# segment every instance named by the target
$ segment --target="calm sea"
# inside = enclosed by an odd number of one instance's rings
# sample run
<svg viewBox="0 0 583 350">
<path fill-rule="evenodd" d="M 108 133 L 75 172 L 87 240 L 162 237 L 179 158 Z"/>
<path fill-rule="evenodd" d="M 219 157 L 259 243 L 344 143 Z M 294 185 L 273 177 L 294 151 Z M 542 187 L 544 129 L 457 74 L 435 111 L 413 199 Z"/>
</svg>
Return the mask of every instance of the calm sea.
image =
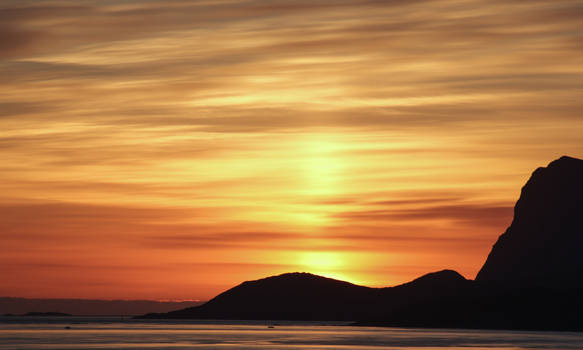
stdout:
<svg viewBox="0 0 583 350">
<path fill-rule="evenodd" d="M 354 327 L 338 324 L 314 323 L 220 322 L 199 321 L 179 322 L 165 321 L 147 322 L 117 318 L 74 317 L 60 318 L 38 317 L 0 317 L 0 349 L 189 349 L 274 349 L 353 349 L 357 350 L 372 349 L 466 349 L 583 349 L 583 333 L 463 330 L 408 329 L 394 328 Z"/>
</svg>

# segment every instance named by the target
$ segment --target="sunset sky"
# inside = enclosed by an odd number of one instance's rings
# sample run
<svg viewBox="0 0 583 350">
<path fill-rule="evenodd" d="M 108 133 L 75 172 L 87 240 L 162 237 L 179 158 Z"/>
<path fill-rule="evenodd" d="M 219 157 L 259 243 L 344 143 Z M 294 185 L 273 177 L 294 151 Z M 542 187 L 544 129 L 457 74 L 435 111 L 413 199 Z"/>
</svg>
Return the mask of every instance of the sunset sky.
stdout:
<svg viewBox="0 0 583 350">
<path fill-rule="evenodd" d="M 306 271 L 369 286 L 388 286 L 406 282 L 428 272 L 450 267 L 473 279 L 495 240 L 511 222 L 513 206 L 532 171 L 563 155 L 583 157 L 583 1 L 549 0 L 440 0 L 432 1 L 360 0 L 203 0 L 199 1 L 127 0 L 58 1 L 3 0 L 0 7 L 0 296 L 125 299 L 206 299 L 245 280 L 294 271 Z"/>
</svg>

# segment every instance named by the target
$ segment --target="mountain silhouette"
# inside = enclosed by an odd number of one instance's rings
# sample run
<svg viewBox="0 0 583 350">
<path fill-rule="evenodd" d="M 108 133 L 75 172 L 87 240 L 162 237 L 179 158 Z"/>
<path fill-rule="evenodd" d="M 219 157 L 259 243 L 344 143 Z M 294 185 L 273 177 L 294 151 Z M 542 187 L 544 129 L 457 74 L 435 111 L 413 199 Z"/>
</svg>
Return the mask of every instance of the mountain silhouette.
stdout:
<svg viewBox="0 0 583 350">
<path fill-rule="evenodd" d="M 243 283 L 219 295 L 203 305 L 165 313 L 150 313 L 139 318 L 255 319 L 276 320 L 349 320 L 361 325 L 386 326 L 562 330 L 583 330 L 583 301 L 580 297 L 583 293 L 583 254 L 579 253 L 583 247 L 583 160 L 565 156 L 535 171 L 524 187 L 516 204 L 512 223 L 494 245 L 475 281 L 466 279 L 454 270 L 444 270 L 427 274 L 410 282 L 395 287 L 371 288 L 306 273 L 289 273 Z"/>
<path fill-rule="evenodd" d="M 431 301 L 447 296 L 469 282 L 455 271 L 445 270 L 428 274 L 408 283 L 396 287 L 372 288 L 307 273 L 288 273 L 258 280 L 245 282 L 222 293 L 203 305 L 161 314 L 157 313 L 147 314 L 142 318 L 187 318 L 210 319 L 249 319 L 322 320 L 344 320 L 351 321 L 374 318 L 380 314 L 390 313 L 414 303 Z"/>
<path fill-rule="evenodd" d="M 418 289 L 429 288 L 433 289 L 433 292 L 447 290 L 451 288 L 458 288 L 461 286 L 466 284 L 467 280 L 462 275 L 455 271 L 451 270 L 443 270 L 437 272 L 429 273 L 409 282 L 396 287 L 403 289 Z"/>
<path fill-rule="evenodd" d="M 166 316 L 172 318 L 209 318 L 232 319 L 278 319 L 307 320 L 327 318 L 334 319 L 344 319 L 344 309 L 337 307 L 341 305 L 356 305 L 355 309 L 360 310 L 366 307 L 367 298 L 371 293 L 372 289 L 367 287 L 359 286 L 346 282 L 323 277 L 307 273 L 288 273 L 275 276 L 253 281 L 247 281 L 217 296 L 202 306 L 189 308 L 168 313 Z"/>
<path fill-rule="evenodd" d="M 514 218 L 509 228 L 499 237 L 482 268 L 475 279 L 479 282 L 493 282 L 523 286 L 544 286 L 555 285 L 562 286 L 583 285 L 583 255 L 580 251 L 583 247 L 583 160 L 564 156 L 552 162 L 545 168 L 538 168 L 524 186 L 514 211 Z"/>
</svg>

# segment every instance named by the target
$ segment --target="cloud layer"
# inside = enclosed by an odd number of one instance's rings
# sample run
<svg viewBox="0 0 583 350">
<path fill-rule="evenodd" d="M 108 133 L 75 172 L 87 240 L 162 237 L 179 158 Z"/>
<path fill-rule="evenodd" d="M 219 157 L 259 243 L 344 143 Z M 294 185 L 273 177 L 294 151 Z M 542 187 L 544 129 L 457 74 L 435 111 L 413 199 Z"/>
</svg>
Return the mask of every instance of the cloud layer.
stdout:
<svg viewBox="0 0 583 350">
<path fill-rule="evenodd" d="M 513 203 L 531 171 L 564 154 L 583 156 L 583 85 L 582 4 L 562 0 L 512 1 L 446 0 L 407 1 L 341 0 L 303 1 L 216 0 L 212 1 L 13 1 L 0 4 L 0 238 L 4 250 L 0 264 L 10 283 L 0 288 L 0 295 L 23 296 L 204 299 L 242 280 L 292 270 L 305 270 L 376 286 L 404 282 L 428 271 L 452 267 L 473 278 L 492 243 L 510 221 Z M 77 293 L 62 290 L 59 278 L 79 287 Z M 47 286 L 46 295 L 36 295 L 35 279 Z M 147 287 L 153 280 L 169 289 Z"/>
</svg>

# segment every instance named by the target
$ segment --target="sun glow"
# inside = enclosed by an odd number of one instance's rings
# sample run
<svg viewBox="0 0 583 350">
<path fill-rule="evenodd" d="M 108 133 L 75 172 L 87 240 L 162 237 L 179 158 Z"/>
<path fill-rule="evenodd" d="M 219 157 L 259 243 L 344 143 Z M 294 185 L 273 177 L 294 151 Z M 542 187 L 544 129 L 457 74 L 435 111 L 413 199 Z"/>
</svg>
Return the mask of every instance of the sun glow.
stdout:
<svg viewBox="0 0 583 350">
<path fill-rule="evenodd" d="M 340 148 L 340 143 L 334 139 L 334 135 L 328 134 L 314 134 L 299 142 L 302 154 L 300 166 L 301 175 L 305 182 L 305 190 L 308 195 L 316 195 L 331 196 L 338 195 L 341 191 L 341 178 L 344 166 L 342 157 L 336 153 Z"/>
<path fill-rule="evenodd" d="M 383 286 L 406 282 L 434 269 L 453 268 L 467 277 L 475 276 L 493 242 L 512 220 L 512 207 L 531 170 L 563 154 L 580 157 L 583 152 L 581 81 L 581 45 L 574 44 L 579 34 L 579 17 L 561 14 L 580 10 L 575 1 L 511 2 L 461 1 L 417 2 L 348 1 L 310 2 L 265 2 L 232 0 L 178 1 L 84 1 L 81 7 L 74 0 L 44 1 L 3 0 L 0 46 L 0 246 L 0 295 L 32 297 L 207 299 L 241 281 L 300 270 L 365 285 Z"/>
<path fill-rule="evenodd" d="M 333 270 L 341 268 L 345 263 L 342 258 L 340 254 L 335 252 L 302 252 L 301 255 L 300 264 L 308 268 L 312 271 L 323 270 L 321 271 L 329 270 Z"/>
<path fill-rule="evenodd" d="M 314 274 L 340 280 L 347 281 L 358 284 L 363 284 L 361 280 L 353 276 L 349 271 L 359 266 L 359 259 L 353 254 L 349 252 L 321 251 L 308 251 L 299 253 L 298 264 L 307 271 Z"/>
</svg>

